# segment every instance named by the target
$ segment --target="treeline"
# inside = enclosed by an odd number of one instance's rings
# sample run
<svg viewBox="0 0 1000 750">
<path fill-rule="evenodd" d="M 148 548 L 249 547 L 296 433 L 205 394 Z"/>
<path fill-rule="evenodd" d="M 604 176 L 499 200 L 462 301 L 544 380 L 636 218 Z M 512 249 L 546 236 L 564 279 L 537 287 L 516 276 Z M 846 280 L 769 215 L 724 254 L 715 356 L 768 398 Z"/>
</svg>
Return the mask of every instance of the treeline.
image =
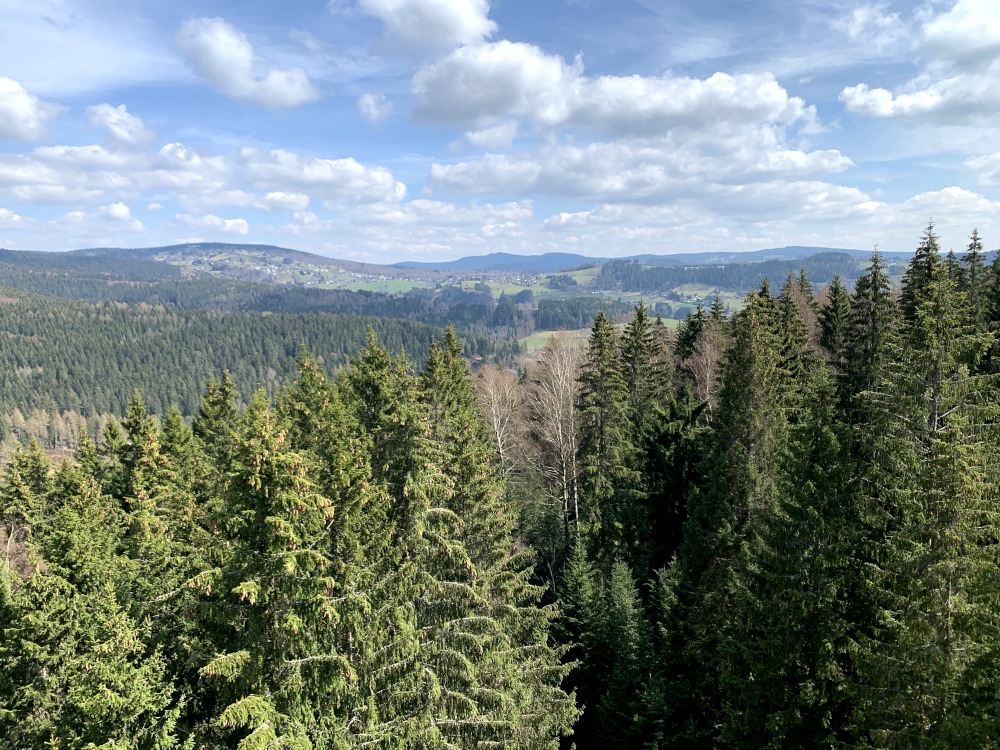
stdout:
<svg viewBox="0 0 1000 750">
<path fill-rule="evenodd" d="M 438 328 L 403 320 L 352 315 L 306 314 L 231 313 L 188 310 L 160 306 L 105 303 L 89 304 L 9 293 L 0 304 L 0 414 L 41 410 L 53 413 L 71 411 L 90 416 L 106 413 L 122 415 L 135 388 L 148 395 L 148 409 L 163 416 L 171 404 L 179 406 L 186 415 L 197 411 L 203 384 L 213 372 L 229 367 L 239 388 L 251 393 L 260 386 L 271 394 L 294 372 L 295 360 L 303 346 L 318 354 L 329 371 L 342 366 L 364 346 L 368 330 L 373 329 L 384 343 L 423 362 Z"/>
<path fill-rule="evenodd" d="M 477 413 L 460 342 L 450 330 L 420 375 L 370 340 L 348 369 L 331 381 L 314 359 L 303 357 L 294 383 L 279 393 L 275 408 L 260 391 L 241 414 L 231 379 L 212 380 L 191 426 L 173 409 L 159 428 L 136 395 L 122 424 L 109 423 L 101 450 L 85 439 L 72 460 L 53 467 L 37 444 L 15 455 L 0 485 L 0 734 L 4 748 L 313 748 L 556 748 L 578 714 L 572 698 L 560 685 L 567 671 L 548 635 L 556 610 L 540 604 L 542 589 L 531 584 L 530 560 L 517 540 L 487 428 Z"/>
<path fill-rule="evenodd" d="M 1000 472 L 1000 261 L 987 268 L 977 232 L 963 257 L 941 255 L 932 224 L 919 244 L 897 294 L 877 254 L 849 293 L 838 277 L 817 297 L 806 275 L 789 275 L 779 291 L 765 283 L 747 296 L 743 309 L 729 320 L 719 305 L 687 319 L 673 338 L 640 307 L 622 334 L 598 314 L 586 354 L 556 338 L 522 378 L 492 368 L 479 377 L 479 396 L 520 509 L 525 535 L 538 554 L 538 573 L 560 605 L 559 636 L 575 666 L 569 680 L 583 711 L 572 738 L 577 748 L 995 748 L 1000 734 L 1000 522 L 997 477 Z"/>
<path fill-rule="evenodd" d="M 670 266 L 646 265 L 637 261 L 609 261 L 604 264 L 594 283 L 598 288 L 628 292 L 652 293 L 666 291 L 685 284 L 698 284 L 742 292 L 758 287 L 766 279 L 776 282 L 789 274 L 802 270 L 816 283 L 828 283 L 836 274 L 846 281 L 853 281 L 862 273 L 864 264 L 858 259 L 844 253 L 826 252 L 814 254 L 797 261 L 773 260 L 750 263 L 729 263 L 722 265 Z"/>
<path fill-rule="evenodd" d="M 539 330 L 568 330 L 586 328 L 591 324 L 598 312 L 604 310 L 606 315 L 615 321 L 627 319 L 634 306 L 630 303 L 603 299 L 596 297 L 574 297 L 566 299 L 540 299 L 537 304 L 537 309 L 534 314 L 535 327 Z"/>
</svg>

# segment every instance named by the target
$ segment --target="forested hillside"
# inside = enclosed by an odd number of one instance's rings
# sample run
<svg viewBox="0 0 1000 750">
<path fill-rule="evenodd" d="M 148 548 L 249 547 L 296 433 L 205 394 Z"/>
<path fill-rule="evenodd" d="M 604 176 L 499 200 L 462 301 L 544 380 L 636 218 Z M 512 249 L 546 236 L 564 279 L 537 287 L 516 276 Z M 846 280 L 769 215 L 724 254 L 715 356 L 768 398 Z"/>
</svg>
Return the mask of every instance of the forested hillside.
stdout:
<svg viewBox="0 0 1000 750">
<path fill-rule="evenodd" d="M 1000 736 L 1000 495 L 1000 260 L 989 266 L 975 231 L 964 255 L 942 254 L 929 224 L 897 289 L 878 254 L 851 286 L 838 277 L 818 291 L 805 271 L 761 283 L 730 317 L 721 301 L 690 314 L 674 331 L 638 303 L 624 329 L 599 310 L 586 349 L 559 335 L 519 370 L 484 365 L 473 378 L 454 328 L 429 347 L 421 373 L 368 338 L 363 349 L 331 378 L 327 363 L 304 354 L 291 383 L 240 402 L 228 373 L 210 381 L 190 426 L 177 409 L 156 421 L 136 395 L 122 424 L 110 420 L 98 445 L 85 437 L 73 459 L 54 467 L 37 443 L 18 452 L 0 484 L 0 735 L 12 750 L 43 748 L 573 748 L 990 748 Z M 172 316 L 203 338 L 224 314 L 147 308 L 149 327 Z M 91 309 L 114 321 L 115 305 L 79 307 L 82 327 Z M 254 338 L 240 329 L 225 330 L 234 343 Z"/>
<path fill-rule="evenodd" d="M 169 748 L 556 747 L 577 714 L 572 698 L 559 686 L 567 670 L 547 635 L 556 610 L 539 604 L 542 590 L 530 583 L 530 559 L 513 537 L 513 518 L 493 466 L 489 432 L 477 415 L 460 343 L 450 334 L 434 349 L 420 378 L 371 340 L 349 370 L 331 382 L 313 359 L 302 359 L 296 381 L 280 393 L 275 409 L 260 391 L 240 415 L 230 380 L 212 381 L 191 427 L 173 410 L 161 429 L 136 399 L 120 429 L 114 422 L 100 450 L 87 440 L 74 461 L 54 468 L 36 445 L 15 457 L 0 490 L 3 525 L 0 529 L 0 734 L 5 748 Z"/>
<path fill-rule="evenodd" d="M 89 416 L 102 413 L 123 414 L 134 390 L 144 393 L 151 411 L 163 415 L 172 404 L 180 407 L 185 414 L 194 414 L 207 378 L 227 367 L 244 393 L 263 386 L 270 394 L 293 373 L 297 354 L 305 347 L 323 357 L 327 368 L 338 368 L 363 347 L 369 327 L 394 351 L 404 350 L 419 363 L 424 361 L 437 328 L 404 320 L 355 315 L 234 313 L 184 310 L 156 305 L 86 304 L 26 295 L 0 298 L 0 414 L 39 409 L 73 411 Z"/>
</svg>

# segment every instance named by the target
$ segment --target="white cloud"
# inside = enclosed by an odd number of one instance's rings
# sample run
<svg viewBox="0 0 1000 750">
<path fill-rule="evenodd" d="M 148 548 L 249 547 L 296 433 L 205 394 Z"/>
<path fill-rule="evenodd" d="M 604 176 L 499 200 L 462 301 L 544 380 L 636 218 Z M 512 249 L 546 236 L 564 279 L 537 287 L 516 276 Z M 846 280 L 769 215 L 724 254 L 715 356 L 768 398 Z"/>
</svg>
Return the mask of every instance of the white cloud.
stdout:
<svg viewBox="0 0 1000 750">
<path fill-rule="evenodd" d="M 427 224 L 435 226 L 464 227 L 501 222 L 520 222 L 531 218 L 533 214 L 533 202 L 528 200 L 496 204 L 489 203 L 483 204 L 474 203 L 466 208 L 450 202 L 424 199 L 415 199 L 403 204 L 373 204 L 352 213 L 351 222 L 362 225 L 369 223 L 400 225 Z"/>
<path fill-rule="evenodd" d="M 23 219 L 21 216 L 10 210 L 5 208 L 0 208 L 0 227 L 8 228 L 17 227 L 23 224 Z"/>
<path fill-rule="evenodd" d="M 14 200 L 29 204 L 64 204 L 81 205 L 101 199 L 104 195 L 104 190 L 94 190 L 78 187 L 69 187 L 62 185 L 18 185 L 10 190 L 10 197 Z"/>
<path fill-rule="evenodd" d="M 888 11 L 884 3 L 861 5 L 851 10 L 847 15 L 835 20 L 832 26 L 847 35 L 851 41 L 864 46 L 878 53 L 886 52 L 904 43 L 908 32 L 907 26 L 898 13 Z"/>
<path fill-rule="evenodd" d="M 152 159 L 146 170 L 136 170 L 137 178 L 142 185 L 170 188 L 181 190 L 218 191 L 223 189 L 231 175 L 231 166 L 226 159 L 209 151 L 188 146 L 181 143 L 172 143 L 162 146 Z"/>
<path fill-rule="evenodd" d="M 266 194 L 258 204 L 262 208 L 266 210 L 275 211 L 301 212 L 306 210 L 309 206 L 310 200 L 309 196 L 302 193 L 282 191 L 274 191 Z"/>
<path fill-rule="evenodd" d="M 39 147 L 30 152 L 30 157 L 42 163 L 56 168 L 72 166 L 77 169 L 90 171 L 95 170 L 120 170 L 136 164 L 134 156 L 123 152 L 113 151 L 100 145 L 66 146 L 60 145 Z"/>
<path fill-rule="evenodd" d="M 804 152 L 783 147 L 767 129 L 758 129 L 720 139 L 705 135 L 677 137 L 651 141 L 618 141 L 577 146 L 570 144 L 547 145 L 531 156 L 512 156 L 488 154 L 481 158 L 447 165 L 433 163 L 430 173 L 429 186 L 451 193 L 494 194 L 540 193 L 562 198 L 639 203 L 657 202 L 706 194 L 714 184 L 735 184 L 768 182 L 778 179 L 796 180 L 842 171 L 852 162 L 837 151 Z"/>
<path fill-rule="evenodd" d="M 393 106 L 392 102 L 388 101 L 385 95 L 381 93 L 365 93 L 357 100 L 357 108 L 364 119 L 373 124 L 379 124 L 389 117 L 393 111 Z"/>
<path fill-rule="evenodd" d="M 543 171 L 543 166 L 535 161 L 514 159 L 502 155 L 488 154 L 482 158 L 450 165 L 432 164 L 430 172 L 429 183 L 432 187 L 449 192 L 515 193 L 530 191 L 536 187 L 539 178 Z"/>
<path fill-rule="evenodd" d="M 496 43 L 459 48 L 441 60 L 418 69 L 412 80 L 411 85 L 417 115 L 429 121 L 453 125 L 466 124 L 485 126 L 496 120 L 515 115 L 521 115 L 541 124 L 559 125 L 567 119 L 569 107 L 566 101 L 583 72 L 566 64 L 561 57 L 549 55 L 533 45 L 502 40 Z"/>
<path fill-rule="evenodd" d="M 381 201 L 400 201 L 406 196 L 406 186 L 395 179 L 389 170 L 379 167 L 368 167 L 351 158 L 329 159 L 306 156 L 282 149 L 266 151 L 254 148 L 243 148 L 238 152 L 237 161 L 242 174 L 255 186 L 283 191 L 310 193 L 331 201 L 354 201 L 362 203 Z"/>
<path fill-rule="evenodd" d="M 51 121 L 63 111 L 62 107 L 42 101 L 28 91 L 17 81 L 11 78 L 0 76 L 0 140 L 26 141 L 37 140 L 44 135 Z"/>
<path fill-rule="evenodd" d="M 112 141 L 123 146 L 143 146 L 148 145 L 155 141 L 157 137 L 156 133 L 147 127 L 138 116 L 128 112 L 127 107 L 123 104 L 116 107 L 106 103 L 93 106 L 88 109 L 88 120 L 91 125 L 106 128 Z"/>
<path fill-rule="evenodd" d="M 406 197 L 406 187 L 387 168 L 364 165 L 354 159 L 329 159 L 299 154 L 291 151 L 244 148 L 224 155 L 178 142 L 167 144 L 154 151 L 136 148 L 116 149 L 103 145 L 38 147 L 24 154 L 0 154 L 0 199 L 29 203 L 60 203 L 80 207 L 88 204 L 145 201 L 162 205 L 168 200 L 178 204 L 186 214 L 196 215 L 228 208 L 244 208 L 273 212 L 305 212 L 313 199 L 334 203 L 341 208 L 353 203 L 398 202 Z"/>
<path fill-rule="evenodd" d="M 195 216 L 188 214 L 179 214 L 176 218 L 180 223 L 193 228 L 209 230 L 216 233 L 246 236 L 249 232 L 249 224 L 244 218 L 227 219 L 211 214 L 199 216 Z"/>
<path fill-rule="evenodd" d="M 111 222 L 125 226 L 131 231 L 142 232 L 145 228 L 142 222 L 133 218 L 130 207 L 122 202 L 117 202 L 112 204 L 101 206 L 98 210 L 98 215 Z"/>
<path fill-rule="evenodd" d="M 505 41 L 457 49 L 443 59 L 418 69 L 411 82 L 416 114 L 427 121 L 450 125 L 471 125 L 482 130 L 506 118 L 520 117 L 540 128 L 582 127 L 604 133 L 627 136 L 657 136 L 677 128 L 718 130 L 758 122 L 815 127 L 815 110 L 791 95 L 769 74 L 715 74 L 704 80 L 668 74 L 657 76 L 585 76 L 580 58 L 571 64 L 532 45 Z"/>
<path fill-rule="evenodd" d="M 969 158 L 963 164 L 978 175 L 979 182 L 984 185 L 991 186 L 995 186 L 1000 185 L 1000 151 L 995 153 Z"/>
<path fill-rule="evenodd" d="M 924 67 L 920 74 L 893 91 L 882 87 L 873 87 L 863 82 L 843 89 L 839 98 L 851 112 L 882 118 L 926 119 L 942 123 L 965 124 L 983 121 L 1000 114 L 1000 44 L 1000 5 L 993 0 L 958 0 L 951 8 L 929 17 L 922 26 L 918 46 L 924 60 Z"/>
<path fill-rule="evenodd" d="M 517 135 L 518 129 L 518 123 L 513 120 L 508 120 L 491 127 L 479 130 L 465 132 L 465 138 L 470 144 L 484 149 L 493 150 L 510 146 Z"/>
<path fill-rule="evenodd" d="M 490 6 L 488 0 L 359 0 L 359 7 L 365 12 L 380 19 L 386 26 L 385 48 L 390 50 L 416 54 L 478 43 L 491 36 L 497 29 L 497 24 L 488 18 Z"/>
<path fill-rule="evenodd" d="M 301 68 L 272 68 L 262 71 L 251 43 L 243 32 L 221 18 L 196 18 L 185 22 L 181 28 L 179 42 L 186 59 L 194 71 L 210 82 L 219 91 L 234 98 L 243 99 L 272 108 L 293 107 L 318 99 L 319 93 L 306 71 Z"/>
<path fill-rule="evenodd" d="M 983 70 L 1000 55 L 1000 6 L 993 0 L 958 0 L 951 9 L 934 17 L 925 24 L 923 30 L 923 46 L 936 57 L 956 63 L 965 68 Z"/>
</svg>

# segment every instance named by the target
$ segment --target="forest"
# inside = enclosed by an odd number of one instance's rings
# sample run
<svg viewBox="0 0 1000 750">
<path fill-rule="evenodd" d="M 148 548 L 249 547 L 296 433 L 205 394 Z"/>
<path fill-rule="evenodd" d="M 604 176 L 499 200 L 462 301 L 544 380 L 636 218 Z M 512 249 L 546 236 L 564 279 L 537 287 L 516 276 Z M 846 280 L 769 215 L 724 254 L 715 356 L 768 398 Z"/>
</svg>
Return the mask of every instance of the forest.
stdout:
<svg viewBox="0 0 1000 750">
<path fill-rule="evenodd" d="M 190 419 L 176 407 L 154 417 L 138 391 L 95 442 L 85 430 L 70 460 L 54 461 L 36 441 L 14 454 L 0 484 L 0 736 L 11 750 L 51 748 L 435 748 L 986 748 L 1000 745 L 1000 529 L 996 479 L 1000 463 L 1000 259 L 989 264 L 977 231 L 963 254 L 944 254 L 929 223 L 897 289 L 877 253 L 859 276 L 814 288 L 806 268 L 773 284 L 767 275 L 731 316 L 721 302 L 697 309 L 674 331 L 639 302 L 623 327 L 598 310 L 586 349 L 559 335 L 519 369 L 493 364 L 470 368 L 456 328 L 433 333 L 420 369 L 373 329 L 344 367 L 328 364 L 322 340 L 301 348 L 295 373 L 280 386 L 241 396 L 228 370 L 210 378 Z"/>
</svg>

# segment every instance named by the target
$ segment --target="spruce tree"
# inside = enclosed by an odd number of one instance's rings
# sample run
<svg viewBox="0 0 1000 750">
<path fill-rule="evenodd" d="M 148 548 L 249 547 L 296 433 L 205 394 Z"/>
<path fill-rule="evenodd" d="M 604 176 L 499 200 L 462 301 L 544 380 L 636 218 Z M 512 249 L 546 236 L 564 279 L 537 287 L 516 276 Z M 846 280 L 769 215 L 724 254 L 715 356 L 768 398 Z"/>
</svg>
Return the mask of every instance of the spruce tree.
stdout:
<svg viewBox="0 0 1000 750">
<path fill-rule="evenodd" d="M 541 590 L 528 582 L 531 574 L 528 557 L 515 546 L 512 509 L 507 504 L 501 475 L 491 468 L 498 461 L 487 426 L 476 410 L 470 375 L 462 356 L 463 346 L 450 326 L 442 343 L 433 347 L 421 379 L 425 398 L 432 414 L 431 438 L 442 454 L 442 467 L 451 480 L 442 505 L 455 516 L 453 563 L 429 569 L 446 591 L 462 588 L 472 594 L 471 600 L 454 599 L 450 608 L 464 606 L 466 611 L 428 612 L 424 622 L 437 642 L 432 648 L 452 650 L 466 660 L 469 671 L 458 681 L 439 671 L 442 687 L 468 698 L 475 711 L 452 716 L 452 727 L 441 731 L 448 741 L 470 747 L 486 747 L 509 742 L 519 747 L 547 747 L 557 743 L 560 735 L 568 731 L 575 714 L 571 700 L 561 689 L 560 653 L 546 644 L 546 634 L 556 610 L 538 607 Z M 458 548 L 468 557 L 458 557 Z"/>
<path fill-rule="evenodd" d="M 327 528 L 336 513 L 331 500 L 315 490 L 305 457 L 289 448 L 286 433 L 276 422 L 265 395 L 259 391 L 249 405 L 235 434 L 227 501 L 229 522 L 227 533 L 233 541 L 233 555 L 225 567 L 197 581 L 204 591 L 217 591 L 205 625 L 218 633 L 218 653 L 200 669 L 202 677 L 215 688 L 219 707 L 212 721 L 202 728 L 204 739 L 229 737 L 247 747 L 290 746 L 321 748 L 334 747 L 333 740 L 342 720 L 338 710 L 352 676 L 350 663 L 338 649 L 332 631 L 341 616 L 332 593 L 337 589 L 327 539 Z"/>
<path fill-rule="evenodd" d="M 109 747 L 148 750 L 170 747 L 175 742 L 176 701 L 161 654 L 145 650 L 151 624 L 134 620 L 123 607 L 116 586 L 119 570 L 117 527 L 120 514 L 108 498 L 102 497 L 92 478 L 65 464 L 55 477 L 48 533 L 36 551 L 40 562 L 31 576 L 19 587 L 6 612 L 8 618 L 0 632 L 0 726 L 6 746 L 14 750 L 43 747 Z"/>
<path fill-rule="evenodd" d="M 838 369 L 842 367 L 844 362 L 848 321 L 850 313 L 850 296 L 843 284 L 839 275 L 835 275 L 827 292 L 825 303 L 820 310 L 819 317 L 821 336 L 820 342 L 827 355 L 829 361 Z"/>
<path fill-rule="evenodd" d="M 348 662 L 353 678 L 348 683 L 344 705 L 343 740 L 350 746 L 399 746 L 418 731 L 423 703 L 417 701 L 421 674 L 417 657 L 419 642 L 413 607 L 417 583 L 413 560 L 412 539 L 395 539 L 388 521 L 388 495 L 371 480 L 370 443 L 349 405 L 341 382 L 331 382 L 311 354 L 300 355 L 298 378 L 279 398 L 279 412 L 289 427 L 290 446 L 309 455 L 318 491 L 333 502 L 333 520 L 328 525 L 330 576 L 337 584 L 331 595 L 337 603 L 338 620 L 328 637 Z"/>
<path fill-rule="evenodd" d="M 747 296 L 747 305 L 733 319 L 733 343 L 724 366 L 717 430 L 706 463 L 707 486 L 692 488 L 676 574 L 674 610 L 668 614 L 676 630 L 668 635 L 674 649 L 668 658 L 680 684 L 674 686 L 676 723 L 668 732 L 677 741 L 700 745 L 719 742 L 724 713 L 722 700 L 728 675 L 736 674 L 744 640 L 758 637 L 749 614 L 757 607 L 749 581 L 762 552 L 762 533 L 776 512 L 779 494 L 779 474 L 773 458 L 785 450 L 788 426 L 787 409 L 793 398 L 792 383 L 782 364 L 783 335 L 777 305 L 765 283 L 759 292 Z"/>
<path fill-rule="evenodd" d="M 997 715 L 991 704 L 969 699 L 968 684 L 996 684 L 996 669 L 981 669 L 995 649 L 1000 635 L 993 572 L 996 561 L 994 547 L 998 532 L 992 476 L 998 459 L 991 433 L 997 402 L 995 387 L 983 377 L 970 374 L 968 364 L 992 342 L 967 323 L 963 296 L 945 267 L 933 267 L 906 333 L 905 345 L 883 388 L 872 395 L 885 414 L 880 440 L 876 440 L 879 480 L 868 485 L 871 499 L 884 512 L 886 533 L 876 539 L 870 578 L 880 612 L 877 626 L 864 644 L 858 672 L 860 723 L 872 743 L 899 746 L 979 746 L 996 727 Z"/>
<path fill-rule="evenodd" d="M 623 376 L 618 336 L 613 325 L 602 311 L 596 317 L 592 328 L 588 353 L 582 369 L 579 409 L 580 420 L 579 459 L 583 527 L 591 548 L 609 571 L 611 559 L 624 551 L 629 540 L 625 537 L 627 505 L 638 488 L 640 478 L 634 468 L 635 444 L 628 413 L 628 388 Z"/>
<path fill-rule="evenodd" d="M 927 292 L 927 287 L 937 266 L 941 264 L 940 251 L 933 221 L 929 221 L 924 233 L 903 277 L 900 299 L 900 308 L 904 319 L 912 324 L 916 319 L 917 309 Z"/>
</svg>

